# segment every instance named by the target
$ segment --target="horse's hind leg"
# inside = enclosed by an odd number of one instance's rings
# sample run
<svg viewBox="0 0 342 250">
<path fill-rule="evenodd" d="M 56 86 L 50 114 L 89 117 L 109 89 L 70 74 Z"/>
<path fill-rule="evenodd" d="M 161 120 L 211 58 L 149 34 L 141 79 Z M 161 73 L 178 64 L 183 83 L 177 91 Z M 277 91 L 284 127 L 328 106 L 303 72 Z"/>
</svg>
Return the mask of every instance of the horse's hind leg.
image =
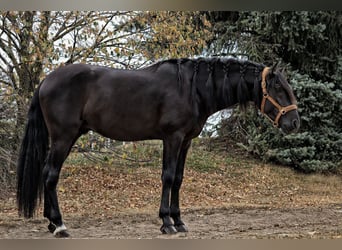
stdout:
<svg viewBox="0 0 342 250">
<path fill-rule="evenodd" d="M 49 219 L 50 223 L 48 227 L 49 231 L 57 237 L 68 237 L 69 235 L 66 230 L 67 230 L 63 222 L 58 203 L 56 188 L 58 181 L 61 168 L 70 151 L 71 148 L 78 136 L 72 136 L 65 134 L 57 139 L 52 139 L 51 144 L 51 148 L 43 171 L 44 193 L 44 216 Z"/>
</svg>

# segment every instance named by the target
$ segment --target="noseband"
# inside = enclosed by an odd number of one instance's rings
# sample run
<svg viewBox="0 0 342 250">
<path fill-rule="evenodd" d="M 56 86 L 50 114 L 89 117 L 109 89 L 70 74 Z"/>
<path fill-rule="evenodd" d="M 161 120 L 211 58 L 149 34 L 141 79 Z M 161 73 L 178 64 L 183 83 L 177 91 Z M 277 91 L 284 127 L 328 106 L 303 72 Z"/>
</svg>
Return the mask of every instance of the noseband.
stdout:
<svg viewBox="0 0 342 250">
<path fill-rule="evenodd" d="M 298 109 L 296 104 L 292 104 L 284 107 L 282 106 L 274 99 L 268 94 L 266 86 L 266 77 L 270 70 L 270 68 L 269 67 L 265 67 L 262 72 L 262 80 L 261 84 L 263 93 L 263 98 L 261 104 L 261 113 L 271 120 L 274 126 L 277 127 L 279 126 L 279 121 L 280 117 L 290 111 Z M 278 113 L 275 119 L 274 120 L 267 114 L 264 111 L 266 100 L 267 100 L 271 103 L 272 103 L 275 108 L 278 109 Z"/>
</svg>

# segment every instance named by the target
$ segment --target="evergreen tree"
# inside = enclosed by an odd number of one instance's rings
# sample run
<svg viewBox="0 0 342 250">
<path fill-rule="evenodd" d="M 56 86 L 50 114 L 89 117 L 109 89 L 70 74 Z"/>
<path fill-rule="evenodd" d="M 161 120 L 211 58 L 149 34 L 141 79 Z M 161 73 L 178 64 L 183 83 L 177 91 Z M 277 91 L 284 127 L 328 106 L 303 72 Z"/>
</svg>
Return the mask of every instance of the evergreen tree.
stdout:
<svg viewBox="0 0 342 250">
<path fill-rule="evenodd" d="M 260 61 L 271 64 L 278 60 L 282 60 L 285 64 L 290 64 L 293 70 L 297 70 L 303 74 L 307 74 L 315 80 L 334 82 L 336 81 L 341 82 L 342 78 L 341 66 L 342 62 L 342 11 L 320 11 L 316 12 L 300 11 L 283 11 L 281 12 L 208 12 L 209 19 L 213 23 L 213 27 L 216 39 L 211 40 L 210 43 L 213 53 L 225 53 L 234 55 L 237 51 L 251 60 Z M 341 88 L 341 84 L 334 86 Z"/>
<path fill-rule="evenodd" d="M 292 86 L 297 97 L 301 119 L 301 128 L 299 133 L 285 136 L 271 126 L 268 121 L 252 112 L 245 114 L 236 111 L 233 116 L 222 124 L 220 134 L 228 133 L 234 135 L 244 135 L 242 146 L 265 160 L 270 160 L 296 167 L 304 171 L 341 171 L 342 165 L 342 133 L 341 129 L 342 85 L 342 12 L 303 12 L 213 12 L 207 13 L 213 23 L 216 39 L 210 41 L 212 52 L 218 54 L 239 54 L 251 60 L 260 61 L 270 65 L 280 59 L 289 71 L 289 81 Z M 240 131 L 232 132 L 231 129 Z"/>
</svg>

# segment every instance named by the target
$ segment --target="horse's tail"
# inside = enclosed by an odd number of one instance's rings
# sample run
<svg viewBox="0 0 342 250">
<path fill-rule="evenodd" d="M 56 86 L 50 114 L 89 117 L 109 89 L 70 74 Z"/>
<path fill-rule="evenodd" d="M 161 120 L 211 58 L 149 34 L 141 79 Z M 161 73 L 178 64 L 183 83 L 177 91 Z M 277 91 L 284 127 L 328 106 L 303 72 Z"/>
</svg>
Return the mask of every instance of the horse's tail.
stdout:
<svg viewBox="0 0 342 250">
<path fill-rule="evenodd" d="M 17 166 L 17 200 L 19 215 L 28 218 L 33 217 L 33 215 L 37 206 L 38 196 L 40 202 L 43 191 L 42 171 L 43 169 L 49 145 L 49 136 L 48 132 L 41 108 L 39 98 L 39 87 L 35 92 L 29 109 L 27 122 L 24 135 L 21 146 Z"/>
</svg>

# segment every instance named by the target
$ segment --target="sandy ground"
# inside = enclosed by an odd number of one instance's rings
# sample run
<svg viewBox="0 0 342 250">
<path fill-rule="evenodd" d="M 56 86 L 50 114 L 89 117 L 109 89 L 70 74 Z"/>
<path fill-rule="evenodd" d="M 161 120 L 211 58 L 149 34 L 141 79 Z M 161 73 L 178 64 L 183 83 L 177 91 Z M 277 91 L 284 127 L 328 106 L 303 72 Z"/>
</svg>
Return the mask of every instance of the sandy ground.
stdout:
<svg viewBox="0 0 342 250">
<path fill-rule="evenodd" d="M 338 206 L 329 206 L 331 207 L 313 208 L 273 209 L 262 207 L 243 207 L 212 209 L 187 209 L 184 213 L 184 218 L 189 228 L 189 233 L 180 233 L 173 235 L 162 235 L 159 230 L 160 225 L 160 221 L 154 213 L 119 214 L 110 218 L 100 217 L 99 218 L 80 216 L 66 217 L 65 222 L 68 227 L 72 238 L 137 239 L 172 238 L 197 239 L 247 239 L 260 238 L 264 239 L 279 238 L 325 238 L 329 239 L 342 237 L 342 208 Z M 53 238 L 52 234 L 48 232 L 46 219 L 34 219 L 26 220 L 1 216 L 0 219 L 0 238 L 22 238 L 26 239 L 39 238 Z"/>
</svg>

